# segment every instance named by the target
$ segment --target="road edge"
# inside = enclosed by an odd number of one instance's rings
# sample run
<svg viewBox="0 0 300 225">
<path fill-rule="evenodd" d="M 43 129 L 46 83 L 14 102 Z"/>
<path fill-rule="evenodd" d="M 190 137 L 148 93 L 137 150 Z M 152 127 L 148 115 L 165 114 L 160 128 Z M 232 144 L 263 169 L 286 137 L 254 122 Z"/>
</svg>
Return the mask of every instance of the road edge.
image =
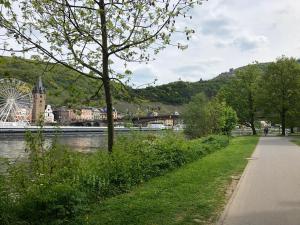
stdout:
<svg viewBox="0 0 300 225">
<path fill-rule="evenodd" d="M 247 164 L 243 172 L 242 173 L 241 177 L 237 184 L 235 189 L 229 199 L 227 203 L 216 224 L 217 225 L 224 225 L 225 220 L 227 217 L 229 210 L 229 209 L 237 194 L 239 189 L 240 189 L 241 184 L 243 181 L 245 177 L 248 172 L 251 162 L 252 161 L 248 160 Z M 252 154 L 251 153 L 251 158 L 255 158 L 255 153 L 256 155 L 259 144 L 261 141 L 261 137 L 259 137 L 259 139 L 255 148 Z"/>
</svg>

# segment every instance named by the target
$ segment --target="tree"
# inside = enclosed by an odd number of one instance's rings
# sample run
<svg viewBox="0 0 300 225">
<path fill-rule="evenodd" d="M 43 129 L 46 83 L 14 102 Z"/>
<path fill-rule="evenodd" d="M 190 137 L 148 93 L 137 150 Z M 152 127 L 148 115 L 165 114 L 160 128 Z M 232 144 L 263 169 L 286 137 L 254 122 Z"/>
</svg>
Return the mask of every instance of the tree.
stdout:
<svg viewBox="0 0 300 225">
<path fill-rule="evenodd" d="M 8 42 L 4 42 L 3 50 L 7 51 L 20 52 L 30 51 L 42 56 L 42 60 L 60 64 L 85 76 L 95 80 L 99 87 L 98 91 L 104 88 L 107 111 L 108 131 L 108 150 L 112 151 L 114 137 L 111 81 L 122 83 L 122 78 L 131 72 L 127 70 L 121 74 L 114 70 L 114 62 L 118 62 L 118 66 L 123 61 L 126 67 L 127 62 L 148 62 L 161 50 L 171 43 L 171 36 L 175 31 L 178 35 L 174 20 L 178 17 L 192 18 L 186 14 L 197 4 L 201 4 L 203 0 L 164 0 L 160 1 L 150 0 L 75 0 L 71 1 L 67 0 L 1 0 L 0 26 L 7 31 L 6 36 L 13 38 L 23 47 L 19 49 L 11 49 Z M 194 30 L 186 28 L 181 32 L 189 39 Z M 185 45 L 177 44 L 177 48 L 186 49 Z"/>
<path fill-rule="evenodd" d="M 237 123 L 237 116 L 235 111 L 223 101 L 217 98 L 213 98 L 208 104 L 207 109 L 207 119 L 208 123 L 207 125 L 210 129 L 210 133 L 215 134 L 217 134 L 222 133 L 226 135 L 230 135 L 231 132 L 235 127 Z"/>
<path fill-rule="evenodd" d="M 191 101 L 186 106 L 183 112 L 183 118 L 185 126 L 185 133 L 192 138 L 195 138 L 207 135 L 210 133 L 210 128 L 207 126 L 208 122 L 208 116 L 207 107 L 208 101 L 204 94 L 200 93 L 194 96 L 193 96 Z"/>
<path fill-rule="evenodd" d="M 218 101 L 220 100 L 216 98 L 210 101 L 208 101 L 204 94 L 200 93 L 193 97 L 191 102 L 187 105 L 184 111 L 183 116 L 184 122 L 186 126 L 185 131 L 186 134 L 193 138 L 201 137 L 210 134 L 218 134 L 222 133 L 228 135 L 229 135 L 234 128 L 237 122 L 237 118 L 236 113 L 233 109 L 224 102 Z"/>
<path fill-rule="evenodd" d="M 236 112 L 240 123 L 244 124 L 251 127 L 253 135 L 256 135 L 255 122 L 257 114 L 258 104 L 258 94 L 259 96 L 258 86 L 259 80 L 262 74 L 261 70 L 257 64 L 251 64 L 235 72 L 235 75 L 229 84 L 224 87 L 219 93 L 219 97 L 225 100 L 227 104 L 231 106 Z"/>
<path fill-rule="evenodd" d="M 235 110 L 231 107 L 227 105 L 224 103 L 225 104 L 224 107 L 223 116 L 224 124 L 222 128 L 222 132 L 227 135 L 230 135 L 231 131 L 236 127 L 238 120 L 237 114 Z"/>
<path fill-rule="evenodd" d="M 294 112 L 300 100 L 300 67 L 296 59 L 283 56 L 278 58 L 276 62 L 271 63 L 267 68 L 267 72 L 263 75 L 261 85 L 261 90 L 264 101 L 264 107 L 265 111 L 269 114 L 278 113 L 279 117 L 282 127 L 282 135 L 285 135 L 285 131 L 287 123 L 287 116 L 293 112 Z"/>
<path fill-rule="evenodd" d="M 287 121 L 286 126 L 290 128 L 291 133 L 294 133 L 294 129 L 295 127 L 299 127 L 300 125 L 300 102 L 299 102 L 296 107 L 292 110 L 290 110 L 287 114 Z"/>
</svg>

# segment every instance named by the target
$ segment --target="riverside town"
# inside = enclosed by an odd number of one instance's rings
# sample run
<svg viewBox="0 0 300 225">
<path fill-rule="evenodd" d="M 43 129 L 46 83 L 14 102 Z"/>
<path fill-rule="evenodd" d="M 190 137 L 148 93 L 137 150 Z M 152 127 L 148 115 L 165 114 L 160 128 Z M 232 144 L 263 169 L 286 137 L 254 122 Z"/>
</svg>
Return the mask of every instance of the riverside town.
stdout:
<svg viewBox="0 0 300 225">
<path fill-rule="evenodd" d="M 0 0 L 0 225 L 253 225 L 300 225 L 300 30 L 297 25 L 300 21 L 300 1 L 262 0 L 255 3 L 249 0 L 58 0 Z"/>
</svg>

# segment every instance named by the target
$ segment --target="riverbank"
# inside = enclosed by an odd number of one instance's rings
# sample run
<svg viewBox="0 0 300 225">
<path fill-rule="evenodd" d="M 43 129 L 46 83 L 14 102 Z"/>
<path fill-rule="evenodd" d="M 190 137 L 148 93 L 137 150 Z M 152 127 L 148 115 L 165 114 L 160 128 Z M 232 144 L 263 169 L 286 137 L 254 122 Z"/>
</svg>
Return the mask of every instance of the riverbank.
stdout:
<svg viewBox="0 0 300 225">
<path fill-rule="evenodd" d="M 224 149 L 213 153 L 164 176 L 153 179 L 147 183 L 135 188 L 132 192 L 115 197 L 102 202 L 95 204 L 89 213 L 84 216 L 86 224 L 92 224 L 96 225 L 101 224 L 121 225 L 128 224 L 134 225 L 153 224 L 181 224 L 185 225 L 190 224 L 201 224 L 205 225 L 212 224 L 216 221 L 226 202 L 226 190 L 232 179 L 231 177 L 241 174 L 247 163 L 246 158 L 250 157 L 258 141 L 258 137 L 240 137 L 232 139 L 230 145 Z"/>
<path fill-rule="evenodd" d="M 228 136 L 212 136 L 195 140 L 186 140 L 184 136 L 178 133 L 166 133 L 162 135 L 136 133 L 118 139 L 111 155 L 105 151 L 87 154 L 73 152 L 54 142 L 48 150 L 44 149 L 44 139 L 41 133 L 27 135 L 27 144 L 29 151 L 28 161 L 19 161 L 9 167 L 8 176 L 0 176 L 0 224 L 11 224 L 81 224 L 87 222 L 80 216 L 92 210 L 91 206 L 105 201 L 111 197 L 130 192 L 137 186 L 146 183 L 155 177 L 161 176 L 227 146 L 229 142 Z"/>
<path fill-rule="evenodd" d="M 95 132 L 97 133 L 102 132 L 107 132 L 107 127 L 98 127 L 76 126 L 42 126 L 44 127 L 36 126 L 0 126 L 0 134 L 8 134 L 25 133 L 28 131 L 35 133 L 39 131 L 41 131 L 44 133 L 69 133 L 86 132 L 90 133 Z M 133 127 L 129 128 L 121 127 L 116 127 L 114 128 L 115 132 L 120 132 L 141 131 L 156 131 L 163 130 L 159 128 L 141 127 Z"/>
</svg>

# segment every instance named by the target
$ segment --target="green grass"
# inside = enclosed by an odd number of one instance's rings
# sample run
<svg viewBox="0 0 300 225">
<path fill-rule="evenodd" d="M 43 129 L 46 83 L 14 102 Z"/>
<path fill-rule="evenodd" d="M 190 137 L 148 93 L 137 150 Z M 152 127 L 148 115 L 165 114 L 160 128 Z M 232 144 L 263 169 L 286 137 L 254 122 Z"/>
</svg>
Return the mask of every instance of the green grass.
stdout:
<svg viewBox="0 0 300 225">
<path fill-rule="evenodd" d="M 129 193 L 108 199 L 93 206 L 89 214 L 85 216 L 84 220 L 89 224 L 136 225 L 149 224 L 153 225 L 178 224 L 211 224 L 216 221 L 226 202 L 226 189 L 230 183 L 232 175 L 240 174 L 246 166 L 247 162 L 246 158 L 251 155 L 258 141 L 258 137 L 239 137 L 231 140 L 230 144 L 227 148 L 211 154 L 193 163 L 187 165 L 177 170 L 160 177 L 153 179 L 146 183 L 136 188 Z"/>
<path fill-rule="evenodd" d="M 293 137 L 295 138 L 291 141 L 298 145 L 300 146 L 300 137 Z"/>
</svg>

